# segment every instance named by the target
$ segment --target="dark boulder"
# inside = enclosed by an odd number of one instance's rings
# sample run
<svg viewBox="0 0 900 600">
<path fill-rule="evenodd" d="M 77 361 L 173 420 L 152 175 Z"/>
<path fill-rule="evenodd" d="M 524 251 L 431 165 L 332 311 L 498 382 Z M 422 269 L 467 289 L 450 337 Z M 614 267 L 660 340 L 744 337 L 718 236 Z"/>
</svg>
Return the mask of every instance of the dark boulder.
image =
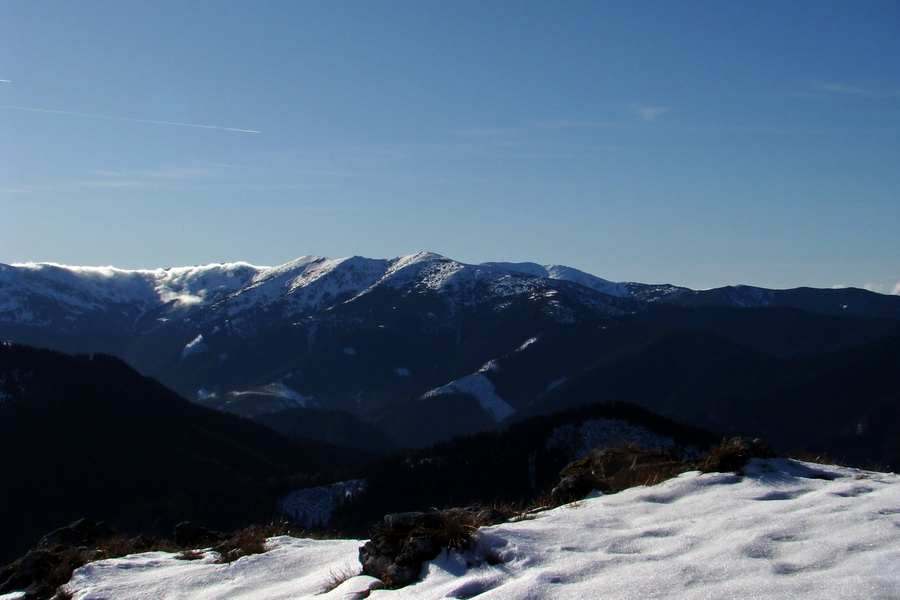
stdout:
<svg viewBox="0 0 900 600">
<path fill-rule="evenodd" d="M 103 553 L 95 549 L 97 545 L 116 536 L 116 532 L 104 523 L 82 519 L 47 534 L 41 539 L 35 548 L 22 557 L 0 570 L 0 594 L 25 590 L 25 599 L 32 600 L 50 598 L 55 594 L 58 587 L 67 582 L 73 570 L 91 561 L 102 558 Z"/>
<path fill-rule="evenodd" d="M 664 450 L 645 450 L 635 447 L 625 447 L 616 449 L 594 448 L 587 456 L 564 467 L 560 473 L 560 483 L 552 490 L 551 495 L 555 503 L 560 504 L 580 500 L 593 490 L 597 490 L 603 493 L 613 493 L 639 485 L 653 485 L 692 468 L 692 464 Z"/>
<path fill-rule="evenodd" d="M 182 521 L 175 526 L 174 531 L 174 539 L 175 545 L 181 548 L 189 548 L 194 549 L 210 547 L 224 542 L 227 536 L 220 532 L 212 530 L 197 524 L 190 521 Z"/>
<path fill-rule="evenodd" d="M 99 542 L 115 537 L 117 533 L 104 522 L 93 522 L 86 519 L 80 519 L 64 527 L 55 530 L 43 536 L 36 547 L 42 549 L 50 549 L 58 547 L 77 547 L 96 546 Z"/>
<path fill-rule="evenodd" d="M 445 549 L 465 550 L 469 547 L 472 535 L 478 527 L 501 522 L 506 519 L 496 510 L 471 508 L 437 511 L 398 513 L 385 516 L 381 525 L 371 539 L 359 549 L 359 558 L 365 574 L 381 579 L 388 589 L 399 589 L 416 581 L 424 563 L 435 558 Z"/>
<path fill-rule="evenodd" d="M 738 472 L 753 458 L 773 458 L 777 456 L 773 449 L 765 442 L 758 438 L 754 439 L 739 437 L 735 437 L 713 448 L 709 455 L 701 461 L 698 467 L 702 472 Z"/>
</svg>

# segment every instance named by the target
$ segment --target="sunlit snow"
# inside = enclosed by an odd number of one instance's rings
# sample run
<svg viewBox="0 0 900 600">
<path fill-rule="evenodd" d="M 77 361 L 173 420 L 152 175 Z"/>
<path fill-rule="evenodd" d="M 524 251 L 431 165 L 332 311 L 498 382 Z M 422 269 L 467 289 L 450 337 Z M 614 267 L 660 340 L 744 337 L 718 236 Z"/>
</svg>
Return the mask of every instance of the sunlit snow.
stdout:
<svg viewBox="0 0 900 600">
<path fill-rule="evenodd" d="M 335 259 L 308 255 L 274 267 L 256 266 L 241 262 L 147 270 L 128 270 L 111 267 L 68 266 L 51 263 L 26 263 L 0 266 L 0 312 L 21 322 L 40 319 L 22 299 L 32 296 L 51 299 L 53 304 L 74 314 L 109 311 L 115 305 L 131 307 L 136 325 L 148 311 L 163 311 L 154 317 L 159 324 L 167 321 L 166 312 L 183 314 L 214 306 L 216 316 L 236 319 L 241 313 L 278 303 L 298 316 L 329 309 L 362 296 L 382 286 L 399 289 L 412 284 L 422 292 L 433 291 L 443 295 L 453 309 L 475 302 L 477 287 L 486 282 L 490 293 L 498 298 L 530 294 L 539 299 L 553 293 L 548 282 L 553 279 L 570 281 L 616 295 L 623 295 L 627 288 L 566 267 L 517 266 L 492 263 L 473 265 L 458 262 L 433 253 L 422 252 L 391 259 L 370 259 L 357 256 Z M 572 317 L 560 306 L 552 307 L 556 319 L 571 323 Z"/>
<path fill-rule="evenodd" d="M 477 545 L 471 553 L 445 552 L 422 568 L 422 580 L 398 591 L 373 590 L 372 600 L 434 600 L 446 598 L 521 599 L 543 598 L 566 599 L 644 600 L 650 598 L 699 599 L 895 599 L 900 597 L 900 479 L 895 475 L 803 463 L 785 459 L 755 460 L 745 469 L 746 475 L 689 472 L 653 487 L 637 487 L 612 495 L 595 497 L 538 514 L 529 519 L 481 529 L 476 535 Z M 353 540 L 317 541 L 281 537 L 272 539 L 273 550 L 225 565 L 214 564 L 212 556 L 200 561 L 177 561 L 173 554 L 151 553 L 97 562 L 78 570 L 68 587 L 75 600 L 114 598 L 121 600 L 243 598 L 350 598 L 377 583 L 370 577 L 353 577 L 327 595 L 317 596 L 336 573 L 359 569 L 356 557 L 361 542 Z"/>
<path fill-rule="evenodd" d="M 439 388 L 430 391 L 423 395 L 422 399 L 430 399 L 443 394 L 458 393 L 471 395 L 477 400 L 482 408 L 492 416 L 495 421 L 500 422 L 515 412 L 514 408 L 496 394 L 493 383 L 482 371 L 461 378 Z"/>
<path fill-rule="evenodd" d="M 204 342 L 202 333 L 183 347 L 182 354 L 182 358 L 188 357 L 188 356 L 200 353 L 206 350 L 207 346 Z"/>
</svg>

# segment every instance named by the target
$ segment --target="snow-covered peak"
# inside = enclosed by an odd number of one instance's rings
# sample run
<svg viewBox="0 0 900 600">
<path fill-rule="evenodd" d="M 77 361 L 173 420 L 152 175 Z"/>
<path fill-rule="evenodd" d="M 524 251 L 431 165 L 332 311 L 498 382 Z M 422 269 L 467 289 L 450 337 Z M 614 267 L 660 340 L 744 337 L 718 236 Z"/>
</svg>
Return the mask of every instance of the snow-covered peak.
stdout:
<svg viewBox="0 0 900 600">
<path fill-rule="evenodd" d="M 602 292 L 625 296 L 627 288 L 567 267 L 503 263 L 465 264 L 431 252 L 420 252 L 389 259 L 373 259 L 356 256 L 335 259 L 309 255 L 272 267 L 256 266 L 242 262 L 146 270 L 129 270 L 112 267 L 83 267 L 44 263 L 0 265 L 0 310 L 10 320 L 48 324 L 61 317 L 49 307 L 56 306 L 71 315 L 86 313 L 101 314 L 117 304 L 118 314 L 130 314 L 135 321 L 150 311 L 156 311 L 157 320 L 167 318 L 166 313 L 177 312 L 181 314 L 211 307 L 216 318 L 232 318 L 245 311 L 278 305 L 288 312 L 278 313 L 295 317 L 330 308 L 359 297 L 378 287 L 438 292 L 456 307 L 474 302 L 476 286 L 487 283 L 486 293 L 501 297 L 538 292 L 552 286 L 552 280 L 572 281 Z"/>
<path fill-rule="evenodd" d="M 463 264 L 431 252 L 422 252 L 414 254 L 401 256 L 390 261 L 384 277 L 385 281 L 389 281 L 391 285 L 398 286 L 414 281 L 420 281 L 430 289 L 437 289 L 452 274 L 464 268 Z"/>
<path fill-rule="evenodd" d="M 483 265 L 497 269 L 505 272 L 522 274 L 537 277 L 572 282 L 609 295 L 620 297 L 629 297 L 629 288 L 627 283 L 615 283 L 595 276 L 573 268 L 559 265 L 542 265 L 528 262 L 522 263 L 490 262 Z"/>
</svg>

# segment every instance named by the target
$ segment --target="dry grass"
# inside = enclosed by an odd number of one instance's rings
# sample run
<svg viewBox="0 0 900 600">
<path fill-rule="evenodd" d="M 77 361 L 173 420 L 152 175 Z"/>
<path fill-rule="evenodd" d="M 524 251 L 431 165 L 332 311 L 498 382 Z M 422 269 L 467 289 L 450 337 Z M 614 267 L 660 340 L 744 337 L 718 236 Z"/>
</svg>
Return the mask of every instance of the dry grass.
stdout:
<svg viewBox="0 0 900 600">
<path fill-rule="evenodd" d="M 263 553 L 269 550 L 268 537 L 264 528 L 256 526 L 251 526 L 235 533 L 225 541 L 213 547 L 213 550 L 219 554 L 218 563 L 228 563 L 233 562 L 244 556 Z"/>
<path fill-rule="evenodd" d="M 117 536 L 112 536 L 98 541 L 91 548 L 64 546 L 36 551 L 39 557 L 36 577 L 33 582 L 36 590 L 32 598 L 52 598 L 61 600 L 72 596 L 62 586 L 70 580 L 74 570 L 94 561 L 119 557 L 142 552 L 157 551 L 174 551 L 172 543 L 152 538 Z"/>
<path fill-rule="evenodd" d="M 219 554 L 218 563 L 230 563 L 244 556 L 267 552 L 270 548 L 268 542 L 269 538 L 285 535 L 293 537 L 314 537 L 321 540 L 325 536 L 310 536 L 308 532 L 297 528 L 289 522 L 284 520 L 276 520 L 262 525 L 253 525 L 233 533 L 224 541 L 211 549 Z"/>
<path fill-rule="evenodd" d="M 189 550 L 184 550 L 178 553 L 175 557 L 178 560 L 184 560 L 188 561 L 199 560 L 205 557 L 206 553 L 202 550 L 196 549 Z"/>
<path fill-rule="evenodd" d="M 761 440 L 757 439 L 752 440 L 745 438 L 734 438 L 724 441 L 711 449 L 709 455 L 700 461 L 698 467 L 703 473 L 714 472 L 741 472 L 743 468 L 751 458 L 771 458 L 776 456 L 773 450 Z"/>
<path fill-rule="evenodd" d="M 361 566 L 354 566 L 346 565 L 338 569 L 330 569 L 327 577 L 321 588 L 319 594 L 325 594 L 335 589 L 343 583 L 351 578 L 361 574 Z"/>
</svg>

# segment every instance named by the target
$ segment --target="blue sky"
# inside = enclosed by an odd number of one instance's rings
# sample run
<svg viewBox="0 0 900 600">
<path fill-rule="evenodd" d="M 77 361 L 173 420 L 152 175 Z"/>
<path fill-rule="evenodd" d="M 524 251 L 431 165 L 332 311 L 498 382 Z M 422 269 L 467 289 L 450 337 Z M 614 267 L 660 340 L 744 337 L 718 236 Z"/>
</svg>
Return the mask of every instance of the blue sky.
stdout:
<svg viewBox="0 0 900 600">
<path fill-rule="evenodd" d="M 774 287 L 847 285 L 900 294 L 900 2 L 600 2 L 456 1 L 187 2 L 6 0 L 0 4 L 0 233 L 0 262 L 49 261 L 70 264 L 149 268 L 243 260 L 271 266 L 306 254 L 387 258 L 428 249 L 464 262 L 525 261 L 572 266 L 605 278 L 704 288 L 738 283 Z"/>
</svg>

